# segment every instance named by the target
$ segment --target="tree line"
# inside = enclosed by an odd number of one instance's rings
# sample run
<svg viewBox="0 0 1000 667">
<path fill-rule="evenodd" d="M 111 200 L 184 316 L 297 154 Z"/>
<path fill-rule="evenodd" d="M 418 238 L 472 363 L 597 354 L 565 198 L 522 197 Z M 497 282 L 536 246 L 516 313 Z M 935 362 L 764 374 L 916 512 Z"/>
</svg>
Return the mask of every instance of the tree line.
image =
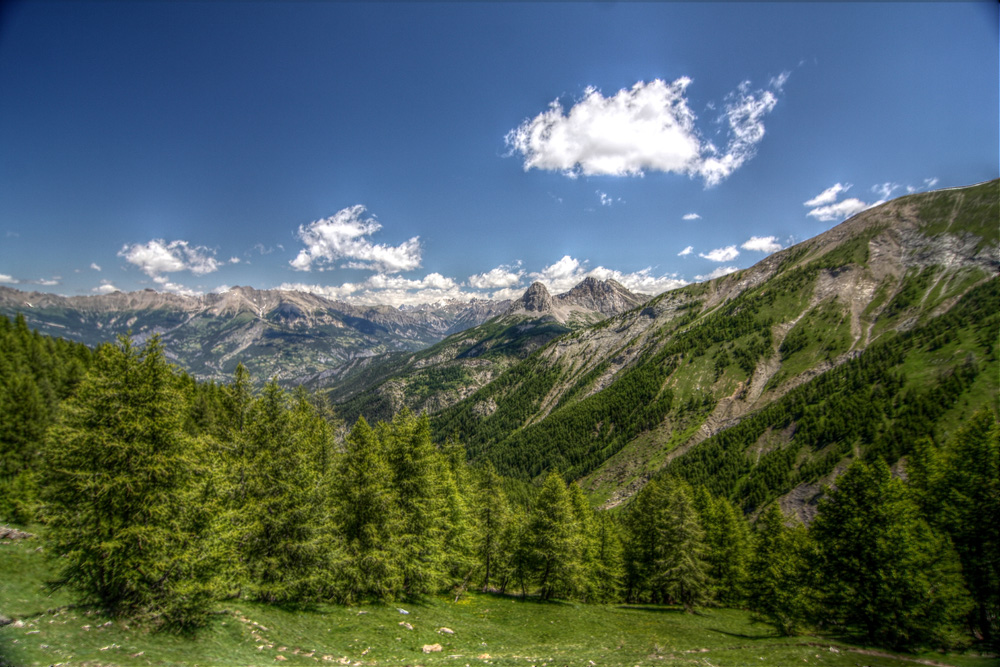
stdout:
<svg viewBox="0 0 1000 667">
<path fill-rule="evenodd" d="M 279 604 L 381 602 L 476 589 L 503 594 L 599 603 L 719 605 L 747 608 L 783 633 L 813 627 L 896 648 L 954 643 L 964 637 L 995 643 L 1000 605 L 1000 516 L 1000 427 L 990 411 L 981 411 L 944 445 L 922 440 L 914 446 L 905 483 L 881 459 L 853 461 L 819 505 L 817 517 L 808 528 L 785 516 L 774 502 L 757 516 L 746 516 L 732 500 L 671 474 L 654 479 L 620 511 L 593 511 L 581 488 L 554 471 L 543 475 L 537 494 L 511 497 L 509 483 L 490 464 L 470 467 L 460 442 L 434 443 L 429 418 L 406 412 L 371 426 L 361 418 L 341 439 L 327 409 L 302 389 L 289 393 L 272 381 L 257 391 L 241 365 L 230 384 L 198 383 L 169 364 L 156 337 L 139 346 L 124 338 L 86 353 L 72 347 L 49 366 L 72 365 L 73 389 L 55 408 L 24 464 L 38 484 L 20 496 L 22 519 L 6 508 L 4 518 L 38 520 L 61 583 L 109 613 L 181 630 L 201 625 L 218 599 L 244 598 Z M 0 330 L 23 336 L 23 322 Z M 7 485 L 1 507 L 10 508 L 12 487 Z"/>
</svg>

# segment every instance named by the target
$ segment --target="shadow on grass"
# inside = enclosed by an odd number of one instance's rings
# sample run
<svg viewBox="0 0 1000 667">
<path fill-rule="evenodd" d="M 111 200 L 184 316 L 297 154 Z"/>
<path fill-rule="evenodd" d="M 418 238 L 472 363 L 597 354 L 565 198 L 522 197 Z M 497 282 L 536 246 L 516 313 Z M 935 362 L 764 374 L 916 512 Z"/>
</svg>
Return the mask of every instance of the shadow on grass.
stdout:
<svg viewBox="0 0 1000 667">
<path fill-rule="evenodd" d="M 708 631 L 713 632 L 727 636 L 744 639 L 753 640 L 775 639 L 781 636 L 770 631 L 766 634 L 747 634 L 727 631 L 715 628 L 708 628 Z"/>
<path fill-rule="evenodd" d="M 678 607 L 654 605 L 623 604 L 625 605 L 617 605 L 617 609 L 641 611 L 655 613 L 683 614 L 687 613 L 683 607 Z M 698 611 L 690 612 L 693 615 L 700 615 Z"/>
</svg>

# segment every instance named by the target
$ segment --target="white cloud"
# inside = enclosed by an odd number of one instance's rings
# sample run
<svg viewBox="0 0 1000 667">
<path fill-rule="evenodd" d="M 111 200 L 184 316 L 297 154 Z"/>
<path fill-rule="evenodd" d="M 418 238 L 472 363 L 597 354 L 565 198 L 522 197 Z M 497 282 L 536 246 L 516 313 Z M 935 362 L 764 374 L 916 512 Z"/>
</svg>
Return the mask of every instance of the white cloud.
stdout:
<svg viewBox="0 0 1000 667">
<path fill-rule="evenodd" d="M 513 287 L 519 284 L 524 276 L 524 272 L 519 267 L 505 266 L 499 266 L 487 272 L 473 275 L 468 277 L 468 282 L 471 287 L 478 289 L 496 289 Z"/>
<path fill-rule="evenodd" d="M 731 245 L 723 248 L 714 249 L 707 253 L 699 253 L 699 256 L 706 259 L 717 262 L 728 262 L 734 260 L 740 254 L 735 245 Z"/>
<path fill-rule="evenodd" d="M 745 250 L 772 253 L 782 249 L 781 244 L 777 242 L 776 236 L 769 236 L 763 237 L 753 236 L 740 246 Z"/>
<path fill-rule="evenodd" d="M 234 256 L 228 260 L 230 264 L 238 264 L 242 261 L 239 257 Z"/>
<path fill-rule="evenodd" d="M 739 270 L 736 266 L 724 266 L 722 267 L 718 267 L 708 274 L 695 276 L 695 281 L 705 281 L 712 280 L 729 274 Z"/>
<path fill-rule="evenodd" d="M 20 281 L 7 274 L 0 274 L 0 283 L 7 284 L 18 284 Z"/>
<path fill-rule="evenodd" d="M 380 304 L 396 306 L 425 304 L 451 300 L 468 301 L 480 296 L 463 292 L 456 281 L 437 273 L 430 273 L 422 279 L 409 279 L 399 276 L 376 274 L 359 283 L 347 283 L 337 286 L 310 285 L 299 283 L 284 283 L 278 289 L 292 291 L 304 291 L 352 303 L 370 305 Z"/>
<path fill-rule="evenodd" d="M 120 290 L 115 286 L 108 280 L 102 280 L 100 286 L 94 288 L 90 291 L 100 294 L 109 294 Z"/>
<path fill-rule="evenodd" d="M 684 94 L 692 79 L 683 76 L 671 83 L 656 79 L 648 83 L 641 81 L 606 98 L 596 88 L 588 87 L 583 97 L 566 113 L 558 100 L 552 101 L 548 110 L 524 122 L 505 136 L 511 154 L 518 153 L 523 157 L 525 171 L 533 168 L 561 172 L 570 177 L 591 175 L 642 176 L 647 170 L 701 176 L 709 187 L 721 182 L 753 155 L 764 134 L 763 117 L 777 105 L 776 93 L 788 78 L 786 73 L 772 80 L 772 90 L 750 91 L 749 82 L 742 83 L 736 91 L 727 96 L 723 119 L 728 122 L 729 139 L 725 152 L 721 153 L 711 142 L 704 142 L 695 124 L 696 119 Z"/>
<path fill-rule="evenodd" d="M 835 202 L 839 195 L 852 187 L 851 184 L 844 185 L 838 182 L 815 197 L 803 203 L 805 206 L 816 207 L 821 206 Z"/>
<path fill-rule="evenodd" d="M 627 273 L 599 266 L 593 269 L 588 269 L 585 263 L 568 255 L 537 272 L 529 273 L 528 278 L 532 281 L 542 282 L 551 293 L 558 294 L 568 291 L 589 276 L 601 280 L 615 280 L 630 290 L 648 294 L 656 294 L 688 284 L 676 274 L 656 276 L 650 267 L 635 272 Z"/>
<path fill-rule="evenodd" d="M 314 264 L 322 266 L 340 259 L 347 259 L 346 267 L 373 270 L 382 273 L 396 273 L 421 267 L 421 248 L 418 237 L 414 237 L 397 246 L 390 246 L 383 244 L 373 244 L 368 238 L 381 229 L 381 224 L 371 217 L 364 218 L 366 210 L 361 204 L 338 211 L 334 216 L 299 227 L 298 237 L 306 245 L 290 263 L 297 270 L 310 271 Z"/>
<path fill-rule="evenodd" d="M 939 183 L 939 179 L 937 177 L 933 177 L 924 180 L 924 187 L 929 189 L 935 187 Z"/>
<path fill-rule="evenodd" d="M 689 245 L 677 254 L 682 257 L 687 256 L 693 253 L 693 246 Z"/>
<path fill-rule="evenodd" d="M 168 243 L 161 239 L 155 239 L 143 244 L 124 245 L 117 255 L 132 264 L 154 279 L 165 273 L 188 271 L 197 275 L 201 275 L 217 271 L 220 265 L 214 256 L 214 251 L 201 246 L 191 246 L 187 241 L 177 240 Z"/>
<path fill-rule="evenodd" d="M 873 185 L 870 191 L 879 195 L 883 200 L 888 199 L 894 191 L 902 186 L 898 184 L 889 182 L 885 182 L 885 183 Z"/>
<path fill-rule="evenodd" d="M 725 153 L 721 155 L 711 143 L 706 144 L 705 149 L 707 155 L 703 160 L 698 170 L 704 179 L 707 187 L 714 186 L 726 178 L 755 155 L 757 146 L 764 137 L 765 129 L 763 118 L 775 108 L 778 100 L 774 90 L 750 91 L 750 81 L 743 81 L 736 91 L 727 96 L 724 117 L 729 126 L 729 142 Z M 772 79 L 772 85 L 779 84 L 775 89 L 780 93 L 780 88 L 788 78 L 788 73 L 783 73 L 778 79 Z"/>
<path fill-rule="evenodd" d="M 689 213 L 682 216 L 682 220 L 689 221 L 701 219 L 700 215 L 696 213 Z"/>
<path fill-rule="evenodd" d="M 881 201 L 872 204 L 868 204 L 856 198 L 849 198 L 836 203 L 815 208 L 806 214 L 821 221 L 827 221 L 842 220 L 881 203 Z"/>
<path fill-rule="evenodd" d="M 102 270 L 100 266 L 93 262 L 89 265 L 91 269 L 99 272 Z"/>
</svg>

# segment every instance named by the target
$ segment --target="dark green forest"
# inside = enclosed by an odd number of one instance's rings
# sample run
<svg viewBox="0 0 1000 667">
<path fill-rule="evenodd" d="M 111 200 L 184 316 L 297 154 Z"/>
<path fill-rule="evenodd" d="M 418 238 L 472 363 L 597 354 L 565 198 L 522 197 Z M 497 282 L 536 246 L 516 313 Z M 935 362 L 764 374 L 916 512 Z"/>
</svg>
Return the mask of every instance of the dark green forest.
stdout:
<svg viewBox="0 0 1000 667">
<path fill-rule="evenodd" d="M 668 467 L 619 511 L 596 511 L 565 473 L 586 459 L 538 470 L 536 487 L 511 481 L 504 457 L 469 464 L 465 446 L 425 416 L 404 411 L 374 425 L 360 419 L 346 431 L 327 404 L 301 389 L 290 392 L 271 381 L 258 390 L 242 366 L 228 384 L 199 383 L 170 364 L 157 337 L 138 344 L 123 338 L 94 350 L 36 334 L 21 319 L 0 321 L 0 519 L 37 529 L 58 572 L 57 585 L 74 589 L 80 602 L 169 631 L 197 631 L 217 599 L 247 599 L 288 606 L 414 599 L 444 590 L 457 597 L 470 588 L 539 599 L 676 605 L 691 610 L 710 605 L 746 608 L 783 633 L 813 630 L 898 649 L 932 646 L 996 645 L 1000 611 L 1000 428 L 990 409 L 981 410 L 946 439 L 926 437 L 926 423 L 971 381 L 975 368 L 949 373 L 918 390 L 898 381 L 899 335 L 793 393 L 775 408 L 800 424 L 795 447 L 828 448 L 852 460 L 819 504 L 815 520 L 807 527 L 782 514 L 775 497 L 789 486 L 788 462 L 798 450 L 776 450 L 751 478 L 743 474 L 731 440 L 753 437 L 753 417 L 734 435 L 720 434 Z M 637 428 L 647 428 L 673 400 L 638 375 L 607 403 L 633 415 Z M 955 323 L 945 319 L 911 331 L 909 345 L 944 345 Z M 819 381 L 843 384 L 844 406 L 819 402 Z M 989 323 L 972 298 L 945 317 Z M 677 359 L 667 355 L 646 365 L 651 375 L 668 372 Z M 906 455 L 906 476 L 894 475 L 888 466 Z M 859 442 L 868 445 L 863 456 L 852 456 Z M 545 383 L 544 376 L 514 380 Z"/>
</svg>

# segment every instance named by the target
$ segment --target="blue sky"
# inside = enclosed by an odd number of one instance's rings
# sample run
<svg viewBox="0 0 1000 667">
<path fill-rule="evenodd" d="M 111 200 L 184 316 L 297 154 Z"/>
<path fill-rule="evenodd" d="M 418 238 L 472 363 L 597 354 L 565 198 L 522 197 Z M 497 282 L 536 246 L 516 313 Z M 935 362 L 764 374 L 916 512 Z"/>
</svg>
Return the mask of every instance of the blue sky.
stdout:
<svg viewBox="0 0 1000 667">
<path fill-rule="evenodd" d="M 776 249 L 816 235 L 869 205 L 913 191 L 970 184 L 997 177 L 1000 136 L 997 3 L 514 3 L 28 2 L 0 9 L 0 285 L 72 295 L 150 288 L 181 293 L 205 293 L 235 286 L 303 288 L 350 301 L 399 304 L 517 295 L 535 279 L 560 293 L 587 275 L 615 278 L 636 291 L 654 293 L 752 265 Z"/>
</svg>

